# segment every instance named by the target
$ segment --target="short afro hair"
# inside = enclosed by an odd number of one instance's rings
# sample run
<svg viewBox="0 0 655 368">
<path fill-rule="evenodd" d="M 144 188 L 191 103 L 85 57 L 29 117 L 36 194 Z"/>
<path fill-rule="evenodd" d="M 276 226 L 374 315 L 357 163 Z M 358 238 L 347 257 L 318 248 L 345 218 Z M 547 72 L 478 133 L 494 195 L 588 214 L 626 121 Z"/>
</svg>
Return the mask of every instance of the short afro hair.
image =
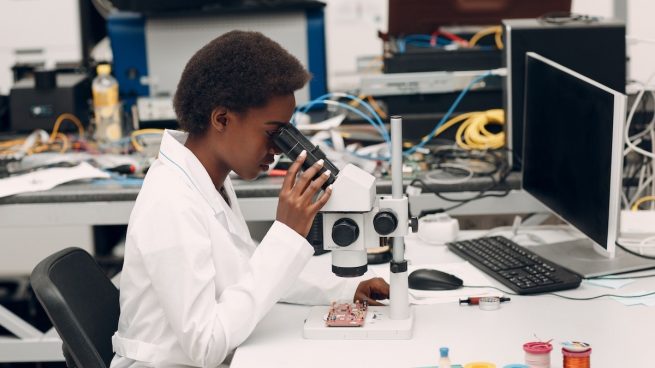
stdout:
<svg viewBox="0 0 655 368">
<path fill-rule="evenodd" d="M 221 35 L 197 51 L 187 63 L 179 81 L 173 102 L 175 111 L 181 128 L 191 134 L 202 134 L 209 125 L 211 113 L 216 107 L 220 106 L 242 114 L 250 108 L 264 106 L 272 97 L 287 95 L 303 87 L 311 77 L 299 61 L 276 42 L 258 32 L 240 31 L 235 30 Z"/>
</svg>

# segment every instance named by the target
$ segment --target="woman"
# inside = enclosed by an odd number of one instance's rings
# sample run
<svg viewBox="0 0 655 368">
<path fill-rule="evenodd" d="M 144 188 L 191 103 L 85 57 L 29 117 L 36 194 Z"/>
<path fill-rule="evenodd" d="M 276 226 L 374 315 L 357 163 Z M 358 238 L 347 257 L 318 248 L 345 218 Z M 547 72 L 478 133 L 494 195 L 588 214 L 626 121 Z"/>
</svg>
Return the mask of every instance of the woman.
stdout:
<svg viewBox="0 0 655 368">
<path fill-rule="evenodd" d="M 257 247 L 252 241 L 228 175 L 232 170 L 244 179 L 253 179 L 267 169 L 277 151 L 270 139 L 270 134 L 290 120 L 295 107 L 294 92 L 308 81 L 309 75 L 297 60 L 273 41 L 259 33 L 234 31 L 217 38 L 198 51 L 186 65 L 173 102 L 180 126 L 188 133 L 167 130 L 162 139 L 159 156 L 148 172 L 129 221 L 124 265 L 120 286 L 121 314 L 118 329 L 112 340 L 116 354 L 110 367 L 215 367 L 225 361 L 233 350 L 246 339 L 270 308 L 281 299 L 292 302 L 325 304 L 339 298 L 367 300 L 388 298 L 388 284 L 378 278 L 359 283 L 330 276 L 328 266 L 323 270 L 304 270 L 314 250 L 305 239 L 315 215 L 330 197 L 331 189 L 320 192 L 327 175 L 311 180 L 321 167 L 319 162 L 297 177 L 305 156 L 301 155 L 291 166 L 281 188 L 275 222 Z"/>
</svg>

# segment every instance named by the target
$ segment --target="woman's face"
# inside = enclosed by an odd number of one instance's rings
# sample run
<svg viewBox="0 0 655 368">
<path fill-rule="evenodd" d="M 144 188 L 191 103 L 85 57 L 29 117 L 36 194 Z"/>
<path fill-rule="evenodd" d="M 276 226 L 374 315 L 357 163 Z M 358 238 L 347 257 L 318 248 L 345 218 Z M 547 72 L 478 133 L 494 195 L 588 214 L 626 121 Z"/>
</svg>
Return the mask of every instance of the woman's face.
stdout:
<svg viewBox="0 0 655 368">
<path fill-rule="evenodd" d="M 287 124 L 291 119 L 295 106 L 295 99 L 294 94 L 272 97 L 264 106 L 250 109 L 243 113 L 237 114 L 229 114 L 224 143 L 226 149 L 223 159 L 233 171 L 237 173 L 241 178 L 248 180 L 256 178 L 260 172 L 267 170 L 274 159 L 274 155 L 282 153 L 273 145 L 270 135 L 282 125 Z"/>
</svg>

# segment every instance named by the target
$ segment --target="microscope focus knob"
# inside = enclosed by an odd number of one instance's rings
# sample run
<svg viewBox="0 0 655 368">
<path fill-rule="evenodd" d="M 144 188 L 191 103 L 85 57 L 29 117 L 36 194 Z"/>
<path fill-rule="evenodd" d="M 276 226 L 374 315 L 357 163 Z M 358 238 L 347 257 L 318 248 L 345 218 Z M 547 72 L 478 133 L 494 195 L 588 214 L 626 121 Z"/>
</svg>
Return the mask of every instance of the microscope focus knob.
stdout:
<svg viewBox="0 0 655 368">
<path fill-rule="evenodd" d="M 332 241 L 339 246 L 344 247 L 350 245 L 356 241 L 359 235 L 359 229 L 357 223 L 351 219 L 347 218 L 343 218 L 336 221 L 333 226 L 332 231 Z"/>
<path fill-rule="evenodd" d="M 378 212 L 374 217 L 373 222 L 374 228 L 378 234 L 383 235 L 387 235 L 391 233 L 396 229 L 397 225 L 397 218 L 393 213 L 384 211 L 386 212 Z"/>
</svg>

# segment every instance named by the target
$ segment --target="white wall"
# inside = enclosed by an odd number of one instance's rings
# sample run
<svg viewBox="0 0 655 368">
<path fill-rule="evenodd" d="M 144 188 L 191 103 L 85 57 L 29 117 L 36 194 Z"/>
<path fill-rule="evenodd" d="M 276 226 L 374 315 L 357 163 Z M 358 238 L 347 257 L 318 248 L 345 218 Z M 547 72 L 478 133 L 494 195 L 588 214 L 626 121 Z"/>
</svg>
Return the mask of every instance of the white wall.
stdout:
<svg viewBox="0 0 655 368">
<path fill-rule="evenodd" d="M 628 74 L 629 78 L 642 82 L 646 82 L 650 75 L 655 72 L 655 26 L 652 19 L 655 15 L 655 2 L 651 0 L 626 0 L 628 3 L 628 24 L 627 33 L 630 37 L 646 39 L 650 39 L 649 43 L 642 42 L 634 44 L 628 41 L 628 54 L 630 58 L 629 70 Z"/>
<path fill-rule="evenodd" d="M 80 17 L 78 0 L 0 0 L 0 94 L 7 94 L 13 82 L 11 67 L 16 63 L 24 62 L 33 63 L 43 63 L 48 67 L 52 67 L 58 62 L 79 62 L 82 58 L 80 27 Z"/>
<path fill-rule="evenodd" d="M 572 10 L 577 13 L 587 14 L 608 17 L 614 17 L 614 2 L 622 3 L 627 2 L 627 35 L 631 38 L 638 38 L 650 40 L 652 42 L 635 42 L 629 39 L 627 52 L 630 60 L 628 66 L 628 79 L 645 82 L 652 73 L 655 72 L 655 26 L 653 26 L 653 16 L 655 13 L 655 2 L 651 0 L 573 0 Z"/>
<path fill-rule="evenodd" d="M 571 12 L 575 13 L 582 14 L 605 17 L 613 17 L 614 13 L 614 0 L 572 0 Z"/>
<path fill-rule="evenodd" d="M 382 43 L 377 36 L 377 30 L 387 31 L 387 0 L 322 0 L 327 4 L 325 12 L 326 24 L 328 83 L 328 88 L 332 91 L 341 91 L 350 89 L 358 84 L 358 80 L 356 76 L 356 62 L 358 57 L 367 56 L 375 57 L 382 55 Z"/>
</svg>

